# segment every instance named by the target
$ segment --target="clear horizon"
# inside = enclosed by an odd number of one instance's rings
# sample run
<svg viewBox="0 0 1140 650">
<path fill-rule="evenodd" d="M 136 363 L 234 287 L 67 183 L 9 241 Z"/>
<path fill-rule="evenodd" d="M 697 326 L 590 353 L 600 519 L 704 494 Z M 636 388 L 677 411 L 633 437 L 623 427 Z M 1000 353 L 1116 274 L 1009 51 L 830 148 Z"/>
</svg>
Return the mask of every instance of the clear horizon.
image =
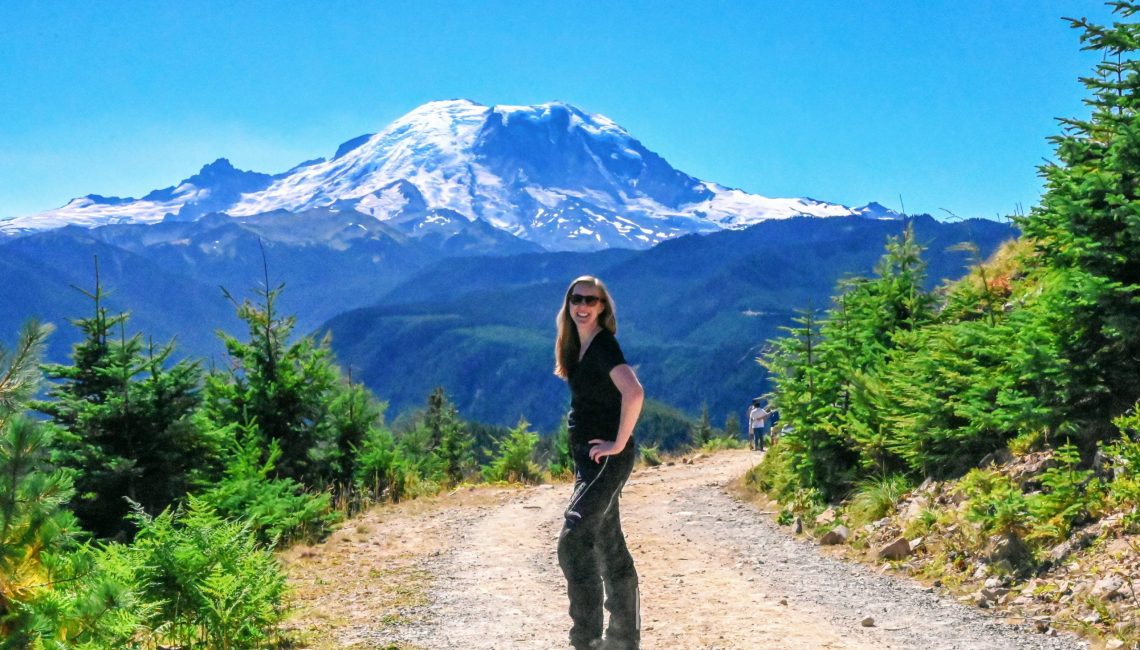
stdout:
<svg viewBox="0 0 1140 650">
<path fill-rule="evenodd" d="M 1053 155 L 1047 138 L 1060 132 L 1056 118 L 1086 116 L 1085 90 L 1077 78 L 1092 71 L 1099 54 L 1080 51 L 1079 35 L 1061 16 L 1111 22 L 1111 11 L 1099 1 L 999 2 L 904 4 L 725 2 L 707 7 L 652 2 L 582 3 L 570 7 L 538 2 L 304 3 L 287 7 L 267 2 L 85 6 L 60 1 L 0 6 L 0 70 L 7 82 L 0 108 L 0 219 L 50 210 L 86 193 L 136 197 L 176 183 L 222 156 L 239 168 L 276 174 L 315 157 L 329 157 L 343 141 L 378 130 L 424 102 L 460 97 L 491 105 L 563 101 L 612 119 L 679 170 L 701 179 L 771 197 L 807 197 L 855 206 L 873 201 L 912 213 L 993 218 L 1035 205 L 1042 189 L 1035 167 Z"/>
</svg>

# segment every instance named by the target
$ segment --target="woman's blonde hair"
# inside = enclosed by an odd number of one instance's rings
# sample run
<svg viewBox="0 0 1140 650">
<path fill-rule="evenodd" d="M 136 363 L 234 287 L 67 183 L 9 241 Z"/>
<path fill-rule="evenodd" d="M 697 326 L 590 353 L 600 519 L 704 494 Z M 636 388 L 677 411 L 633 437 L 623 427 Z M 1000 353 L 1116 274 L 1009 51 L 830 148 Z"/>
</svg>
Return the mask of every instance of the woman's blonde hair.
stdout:
<svg viewBox="0 0 1140 650">
<path fill-rule="evenodd" d="M 586 284 L 596 288 L 603 304 L 603 310 L 598 316 L 599 325 L 613 334 L 617 333 L 616 311 L 614 303 L 604 283 L 596 277 L 587 275 L 578 278 L 571 282 L 565 293 L 562 305 L 556 318 L 557 334 L 555 345 L 555 363 L 554 374 L 564 379 L 568 378 L 569 372 L 577 365 L 581 347 L 576 325 L 571 317 L 569 300 L 575 286 L 579 284 Z"/>
</svg>

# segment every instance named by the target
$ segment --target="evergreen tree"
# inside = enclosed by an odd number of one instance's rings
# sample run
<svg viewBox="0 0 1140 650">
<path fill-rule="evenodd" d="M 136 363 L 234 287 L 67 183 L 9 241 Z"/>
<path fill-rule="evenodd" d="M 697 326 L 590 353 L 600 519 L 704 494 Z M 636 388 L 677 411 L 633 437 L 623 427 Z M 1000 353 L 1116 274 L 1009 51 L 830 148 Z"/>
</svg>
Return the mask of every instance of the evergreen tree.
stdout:
<svg viewBox="0 0 1140 650">
<path fill-rule="evenodd" d="M 296 480 L 311 487 L 324 487 L 353 473 L 344 467 L 352 459 L 338 456 L 342 449 L 349 450 L 361 429 L 361 418 L 354 415 L 337 419 L 332 406 L 342 389 L 339 371 L 333 363 L 327 337 L 318 344 L 311 336 L 289 342 L 295 323 L 295 317 L 277 314 L 277 300 L 284 286 L 259 290 L 260 303 L 234 301 L 239 318 L 248 326 L 248 342 L 219 331 L 231 364 L 229 368 L 212 372 L 206 379 L 203 404 L 203 425 L 211 431 L 220 431 L 233 424 L 254 432 L 279 446 L 281 454 L 275 468 L 276 475 Z M 343 412 L 360 408 L 360 395 L 346 397 L 338 405 Z M 342 435 L 341 426 L 351 429 Z"/>
<path fill-rule="evenodd" d="M 460 420 L 456 408 L 448 399 L 442 387 L 436 387 L 428 397 L 428 403 L 424 418 L 424 426 L 428 429 L 433 452 L 440 460 L 447 478 L 453 485 L 462 482 L 465 476 L 475 468 L 475 461 L 473 449 L 474 439 L 466 424 Z"/>
<path fill-rule="evenodd" d="M 887 445 L 906 462 L 908 468 L 923 476 L 956 476 L 974 466 L 982 456 L 1000 447 L 1020 429 L 1029 426 L 1022 409 L 1028 396 L 1019 385 L 1013 357 L 1007 354 L 1012 332 L 1008 326 L 994 327 L 984 320 L 930 326 L 909 346 L 899 349 L 891 356 L 890 370 L 883 379 L 884 390 L 891 398 L 882 411 L 882 417 L 894 435 Z"/>
<path fill-rule="evenodd" d="M 406 478 L 409 470 L 408 465 L 399 453 L 396 440 L 392 433 L 382 426 L 369 429 L 357 453 L 357 462 L 355 466 L 355 482 L 357 489 L 375 501 L 386 499 L 397 502 L 403 498 Z"/>
<path fill-rule="evenodd" d="M 1110 420 L 1133 406 L 1140 392 L 1135 364 L 1140 355 L 1140 189 L 1140 56 L 1140 25 L 1120 23 L 1105 28 L 1074 19 L 1087 48 L 1106 53 L 1095 75 L 1082 81 L 1091 91 L 1092 116 L 1086 120 L 1063 120 L 1064 133 L 1054 139 L 1058 162 L 1041 168 L 1047 189 L 1040 206 L 1018 220 L 1025 237 L 947 288 L 940 311 L 934 311 L 934 296 L 923 290 L 922 251 L 908 226 L 901 237 L 891 240 L 873 278 L 845 281 L 825 318 L 802 317 L 763 359 L 775 384 L 774 401 L 789 429 L 764 464 L 773 475 L 764 479 L 787 499 L 798 488 L 818 489 L 826 499 L 841 496 L 856 478 L 900 472 L 943 477 L 958 475 L 1020 434 L 1040 435 L 1047 443 L 1070 437 L 1088 444 L 1115 433 Z M 1140 11 L 1136 2 L 1117 2 L 1114 9 L 1127 19 Z"/>
<path fill-rule="evenodd" d="M 35 391 L 41 377 L 36 365 L 50 328 L 33 322 L 25 327 L 13 353 L 0 349 L 0 639 L 12 639 L 11 648 L 28 643 L 35 625 L 34 603 L 48 591 L 44 588 L 52 583 L 50 564 L 44 558 L 61 547 L 76 526 L 74 518 L 64 507 L 72 493 L 71 479 L 63 473 L 47 471 L 48 445 L 44 430 L 21 414 L 22 407 Z"/>
<path fill-rule="evenodd" d="M 482 472 L 485 479 L 490 482 L 502 481 L 528 483 L 539 483 L 542 479 L 542 470 L 534 461 L 534 452 L 538 442 L 538 435 L 530 430 L 530 425 L 523 417 L 510 432 L 508 436 L 498 442 L 495 455 L 490 464 L 483 467 Z"/>
<path fill-rule="evenodd" d="M 870 279 L 857 278 L 840 283 L 840 292 L 821 327 L 820 358 L 822 365 L 820 389 L 834 397 L 833 409 L 827 413 L 834 418 L 829 423 L 835 434 L 847 440 L 847 447 L 858 450 L 861 468 L 883 475 L 898 469 L 903 464 L 890 450 L 888 442 L 891 432 L 882 417 L 889 395 L 884 392 L 882 378 L 890 361 L 890 352 L 904 343 L 911 333 L 932 320 L 934 299 L 923 288 L 925 265 L 921 257 L 922 248 L 916 241 L 912 224 L 908 223 L 900 236 L 888 239 L 885 252 L 875 268 L 876 276 Z"/>
<path fill-rule="evenodd" d="M 470 433 L 472 440 L 472 452 L 475 458 L 475 465 L 481 466 L 487 463 L 493 458 L 498 442 L 510 434 L 510 427 L 467 421 L 464 426 Z"/>
<path fill-rule="evenodd" d="M 886 336 L 895 331 L 912 331 L 931 321 L 933 314 L 934 297 L 922 288 L 926 278 L 926 263 L 922 258 L 923 246 L 917 242 L 912 222 L 908 222 L 900 236 L 888 239 L 885 253 L 875 268 L 876 278 L 871 284 L 876 290 L 880 311 L 876 336 Z"/>
<path fill-rule="evenodd" d="M 427 400 L 427 407 L 424 413 L 423 422 L 430 432 L 429 447 L 434 450 L 439 448 L 444 436 L 444 429 L 457 418 L 455 408 L 448 400 L 442 386 L 437 386 L 429 394 Z"/>
<path fill-rule="evenodd" d="M 12 354 L 0 348 L 0 648 L 23 648 L 132 647 L 142 611 L 130 588 L 100 566 L 91 551 L 75 544 L 78 523 L 65 506 L 73 494 L 72 480 L 68 472 L 52 467 L 49 461 L 51 442 L 47 429 L 22 414 L 42 377 L 36 365 L 51 327 L 32 322 L 25 327 Z"/>
<path fill-rule="evenodd" d="M 48 391 L 48 400 L 34 403 L 34 407 L 48 416 L 56 447 L 54 463 L 74 471 L 77 493 L 71 505 L 85 528 L 106 538 L 129 531 L 129 499 L 155 514 L 186 494 L 195 476 L 207 466 L 213 452 L 211 443 L 192 426 L 191 416 L 199 403 L 201 374 L 197 362 L 185 361 L 170 363 L 173 345 L 143 347 L 142 335 L 125 336 L 128 313 L 108 314 L 97 270 L 95 292 L 85 292 L 93 301 L 94 315 L 71 321 L 85 335 L 72 351 L 72 364 L 49 364 L 42 367 L 47 377 L 58 382 Z"/>
<path fill-rule="evenodd" d="M 1103 52 L 1094 74 L 1081 80 L 1092 95 L 1085 101 L 1092 109 L 1089 119 L 1062 119 L 1063 133 L 1052 138 L 1058 163 L 1040 167 L 1046 188 L 1040 204 L 1017 222 L 1032 243 L 1038 266 L 1035 273 L 1046 294 L 1043 299 L 1066 313 L 1065 321 L 1052 324 L 1071 382 L 1068 388 L 1053 386 L 1046 397 L 1058 400 L 1050 404 L 1094 438 L 1113 433 L 1108 420 L 1126 411 L 1140 395 L 1140 378 L 1135 371 L 1135 360 L 1140 357 L 1140 311 L 1135 307 L 1140 297 L 1140 111 L 1140 24 L 1120 22 L 1101 27 L 1083 19 L 1070 21 L 1073 27 L 1082 30 L 1083 49 Z M 1115 12 L 1128 19 L 1140 10 L 1136 2 L 1114 2 Z"/>
<path fill-rule="evenodd" d="M 764 363 L 770 370 L 776 387 L 774 398 L 792 432 L 780 453 L 788 454 L 799 485 L 820 489 L 827 498 L 843 494 L 857 475 L 869 472 L 884 475 L 906 468 L 893 443 L 894 431 L 886 416 L 895 397 L 883 381 L 890 372 L 896 349 L 911 349 L 911 341 L 934 317 L 934 299 L 923 287 L 925 272 L 921 246 L 916 241 L 912 223 L 907 224 L 900 235 L 889 239 L 874 278 L 852 278 L 841 282 L 833 306 L 821 321 L 810 311 L 796 321 L 799 326 L 785 330 L 793 335 L 778 342 Z"/>
<path fill-rule="evenodd" d="M 715 431 L 711 424 L 709 416 L 709 412 L 707 404 L 703 404 L 700 417 L 696 424 L 693 427 L 691 431 L 691 439 L 694 445 L 698 447 L 705 445 L 715 437 Z"/>
<path fill-rule="evenodd" d="M 378 402 L 367 389 L 360 385 L 351 383 L 336 386 L 333 391 L 329 409 L 328 425 L 332 431 L 332 437 L 335 441 L 319 464 L 326 466 L 330 482 L 338 494 L 343 494 L 354 484 L 359 451 L 372 430 L 383 427 L 383 417 L 387 404 Z"/>
<path fill-rule="evenodd" d="M 815 310 L 800 311 L 793 327 L 784 328 L 789 335 L 774 342 L 768 353 L 758 361 L 770 371 L 774 387 L 772 405 L 779 409 L 785 430 L 781 437 L 778 453 L 786 457 L 785 465 L 795 478 L 780 481 L 781 485 L 817 488 L 828 498 L 841 494 L 854 477 L 858 456 L 841 428 L 843 382 L 836 378 L 841 375 L 824 364 L 821 348 L 826 351 L 820 331 L 821 324 Z"/>
<path fill-rule="evenodd" d="M 4 426 L 9 419 L 23 410 L 42 382 L 42 375 L 37 365 L 42 355 L 45 341 L 54 328 L 49 324 L 41 324 L 34 320 L 27 323 L 20 333 L 17 345 L 14 350 L 10 351 L 0 347 L 0 427 Z"/>
<path fill-rule="evenodd" d="M 724 429 L 724 437 L 735 440 L 741 438 L 741 432 L 739 416 L 736 412 L 731 412 L 726 415 Z"/>
<path fill-rule="evenodd" d="M 552 476 L 560 476 L 572 472 L 574 463 L 570 450 L 568 425 L 564 420 L 556 433 L 541 440 L 540 445 L 544 443 L 547 447 L 546 453 L 547 461 L 547 466 Z"/>
<path fill-rule="evenodd" d="M 417 420 L 411 429 L 404 431 L 397 436 L 396 445 L 396 453 L 401 463 L 407 469 L 407 475 L 437 487 L 446 480 L 447 475 L 442 459 L 431 445 L 432 431 L 422 420 Z"/>
</svg>

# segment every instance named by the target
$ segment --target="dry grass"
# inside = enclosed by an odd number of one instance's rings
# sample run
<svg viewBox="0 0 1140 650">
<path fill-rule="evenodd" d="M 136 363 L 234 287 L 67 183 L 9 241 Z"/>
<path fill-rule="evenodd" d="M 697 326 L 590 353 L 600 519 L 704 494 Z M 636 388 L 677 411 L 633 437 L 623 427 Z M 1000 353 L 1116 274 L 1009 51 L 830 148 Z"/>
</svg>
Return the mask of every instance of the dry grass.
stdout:
<svg viewBox="0 0 1140 650">
<path fill-rule="evenodd" d="M 422 562 L 426 550 L 446 547 L 446 541 L 430 526 L 407 526 L 408 521 L 430 521 L 430 515 L 448 508 L 489 505 L 499 502 L 512 488 L 481 486 L 464 486 L 446 494 L 375 507 L 346 522 L 324 542 L 314 546 L 298 545 L 282 552 L 279 556 L 289 576 L 291 614 L 283 625 L 285 642 L 282 647 L 315 650 L 366 648 L 373 650 L 419 650 L 416 646 L 400 644 L 380 647 L 375 640 L 355 639 L 353 635 L 373 635 L 387 628 L 415 623 L 427 606 L 433 578 Z"/>
</svg>

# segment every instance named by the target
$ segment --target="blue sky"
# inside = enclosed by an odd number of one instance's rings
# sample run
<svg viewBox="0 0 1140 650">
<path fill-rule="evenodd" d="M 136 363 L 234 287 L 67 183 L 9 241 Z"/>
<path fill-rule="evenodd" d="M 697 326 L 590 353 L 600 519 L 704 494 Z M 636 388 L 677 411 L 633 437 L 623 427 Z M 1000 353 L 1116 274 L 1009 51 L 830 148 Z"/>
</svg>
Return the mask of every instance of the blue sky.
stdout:
<svg viewBox="0 0 1140 650">
<path fill-rule="evenodd" d="M 805 196 L 852 205 L 875 201 L 912 212 L 996 217 L 1036 203 L 1041 191 L 1035 167 L 1052 154 L 1046 138 L 1058 132 L 1055 117 L 1088 115 L 1078 77 L 1090 71 L 1098 55 L 1079 51 L 1078 35 L 1060 16 L 1112 19 L 1102 2 L 1049 0 L 870 2 L 827 1 L 586 2 L 349 2 L 172 2 L 88 3 L 32 0 L 0 3 L 0 219 L 57 207 L 85 193 L 134 197 L 175 183 L 220 156 L 241 168 L 276 174 L 306 159 L 332 155 L 339 143 L 382 127 L 425 101 L 461 97 L 487 104 L 533 104 L 559 99 L 613 119 L 677 168 L 699 178 L 773 197 Z"/>
</svg>

